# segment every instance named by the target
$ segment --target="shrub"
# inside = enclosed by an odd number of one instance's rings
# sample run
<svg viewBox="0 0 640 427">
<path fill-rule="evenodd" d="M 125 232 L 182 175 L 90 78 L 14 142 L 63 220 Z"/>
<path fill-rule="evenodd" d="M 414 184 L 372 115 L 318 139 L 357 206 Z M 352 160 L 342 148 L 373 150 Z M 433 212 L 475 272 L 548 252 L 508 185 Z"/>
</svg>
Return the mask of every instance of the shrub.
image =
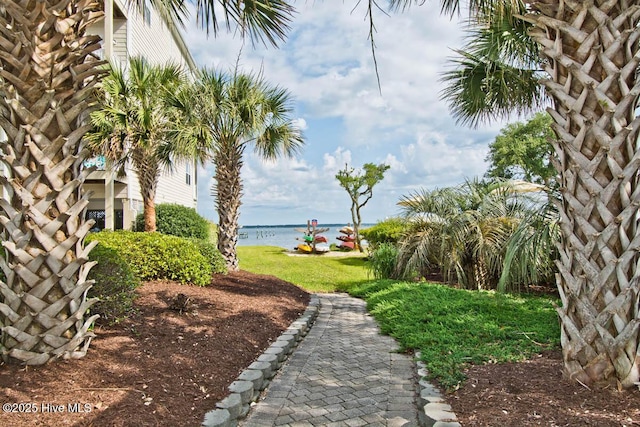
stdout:
<svg viewBox="0 0 640 427">
<path fill-rule="evenodd" d="M 195 209 L 176 204 L 158 204 L 156 207 L 156 222 L 157 232 L 168 235 L 189 238 L 196 238 L 205 240 L 209 239 L 210 222 L 197 213 Z M 144 218 L 143 214 L 139 214 L 136 218 L 134 231 L 144 231 Z"/>
<path fill-rule="evenodd" d="M 400 218 L 392 218 L 379 222 L 375 225 L 366 229 L 360 231 L 361 236 L 366 239 L 369 244 L 371 250 L 375 250 L 375 248 L 383 243 L 391 243 L 395 244 L 398 243 L 407 228 L 407 221 Z"/>
<path fill-rule="evenodd" d="M 370 254 L 367 266 L 375 278 L 376 279 L 394 279 L 398 278 L 395 273 L 398 250 L 394 244 L 388 243 L 382 243 Z"/>
<path fill-rule="evenodd" d="M 227 273 L 226 263 L 224 258 L 215 245 L 207 241 L 202 240 L 198 239 L 192 239 L 192 242 L 196 244 L 200 252 L 209 263 L 214 274 Z"/>
<path fill-rule="evenodd" d="M 102 244 L 98 244 L 89 254 L 89 260 L 99 262 L 89 272 L 88 279 L 94 279 L 95 283 L 88 293 L 89 298 L 100 298 L 91 308 L 91 313 L 100 315 L 99 323 L 114 324 L 129 316 L 134 310 L 133 303 L 136 297 L 135 289 L 140 285 L 140 281 L 117 251 Z"/>
<path fill-rule="evenodd" d="M 173 236 L 163 235 L 159 233 L 142 233 L 126 231 L 105 231 L 89 235 L 87 241 L 97 240 L 106 247 L 113 249 L 124 259 L 135 274 L 142 280 L 168 279 L 177 281 L 181 283 L 192 283 L 199 286 L 205 286 L 210 284 L 212 271 L 210 263 L 201 253 L 197 245 L 191 240 Z"/>
</svg>

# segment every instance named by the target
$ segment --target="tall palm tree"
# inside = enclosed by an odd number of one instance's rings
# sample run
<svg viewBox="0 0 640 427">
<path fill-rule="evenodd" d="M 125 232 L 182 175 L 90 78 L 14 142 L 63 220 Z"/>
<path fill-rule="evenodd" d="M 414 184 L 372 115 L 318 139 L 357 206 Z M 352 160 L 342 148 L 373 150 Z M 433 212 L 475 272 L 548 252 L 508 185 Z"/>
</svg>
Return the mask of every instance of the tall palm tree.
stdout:
<svg viewBox="0 0 640 427">
<path fill-rule="evenodd" d="M 640 240 L 636 218 L 640 204 L 638 133 L 640 129 L 640 119 L 636 113 L 640 84 L 637 73 L 640 62 L 640 1 L 634 0 L 500 0 L 470 0 L 471 20 L 480 44 L 470 43 L 468 53 L 480 60 L 477 67 L 463 65 L 460 70 L 474 71 L 467 80 L 465 74 L 445 92 L 459 118 L 472 123 L 489 119 L 521 104 L 527 109 L 526 99 L 537 100 L 544 91 L 554 105 L 549 110 L 557 140 L 553 142 L 562 198 L 559 203 L 561 239 L 557 283 L 563 305 L 557 309 L 561 322 L 561 336 L 565 376 L 585 384 L 632 386 L 640 380 L 640 271 L 638 267 Z M 539 53 L 535 63 L 542 65 L 539 73 L 533 66 L 527 70 L 523 61 L 512 61 L 514 39 L 529 44 L 533 41 Z M 511 80 L 511 92 L 487 83 L 496 81 L 507 65 L 525 71 L 532 79 Z M 441 0 L 445 12 L 453 12 L 460 7 L 460 0 Z M 477 96 L 468 99 L 488 99 L 475 105 L 464 99 L 464 87 Z M 496 22 L 512 22 L 511 26 L 501 32 L 492 31 Z M 409 0 L 391 0 L 398 9 L 414 3 Z M 481 67 L 485 63 L 493 63 L 503 68 Z"/>
<path fill-rule="evenodd" d="M 291 97 L 285 89 L 269 85 L 261 75 L 235 73 L 231 74 L 207 70 L 203 70 L 200 77 L 191 90 L 177 94 L 175 103 L 188 118 L 182 131 L 184 139 L 191 140 L 196 136 L 200 142 L 200 150 L 208 150 L 215 166 L 215 183 L 212 189 L 219 217 L 218 230 L 218 248 L 225 259 L 229 270 L 239 270 L 236 249 L 242 190 L 241 170 L 245 151 L 251 144 L 258 156 L 268 160 L 274 160 L 282 156 L 293 156 L 304 144 L 300 129 L 295 126 L 291 118 Z"/>
<path fill-rule="evenodd" d="M 96 154 L 104 155 L 118 169 L 124 168 L 129 161 L 137 174 L 141 193 L 143 198 L 145 232 L 156 232 L 155 195 L 162 170 L 174 168 L 175 162 L 192 160 L 192 153 L 182 150 L 172 137 L 176 114 L 167 100 L 181 86 L 187 84 L 187 77 L 179 66 L 170 64 L 164 65 L 152 65 L 140 57 L 131 57 L 127 71 L 124 67 L 113 68 L 103 81 L 99 105 L 97 110 L 91 113 L 92 130 L 87 134 L 88 147 Z"/>
<path fill-rule="evenodd" d="M 5 257 L 0 257 L 0 266 L 7 277 L 0 285 L 0 352 L 3 359 L 30 364 L 43 364 L 53 358 L 78 358 L 85 354 L 93 335 L 89 330 L 96 316 L 84 317 L 93 302 L 86 299 L 86 292 L 92 283 L 86 279 L 92 264 L 86 260 L 93 245 L 84 246 L 84 238 L 93 224 L 82 217 L 88 202 L 88 194 L 82 194 L 81 186 L 90 171 L 81 167 L 87 153 L 82 138 L 91 126 L 85 120 L 95 101 L 95 90 L 102 74 L 101 62 L 94 54 L 100 47 L 100 37 L 86 34 L 85 29 L 102 18 L 101 2 L 96 0 L 3 0 L 0 7 L 0 124 L 8 139 L 0 144 L 0 158 L 8 170 L 0 183 L 10 196 L 0 201 L 0 220 Z M 199 19 L 203 27 L 218 31 L 222 22 L 229 26 L 235 22 L 252 40 L 275 43 L 284 36 L 294 9 L 284 0 L 255 1 L 195 0 Z M 184 12 L 184 0 L 158 0 L 153 3 L 164 8 L 167 13 L 177 16 Z M 222 15 L 216 15 L 215 5 L 221 5 Z"/>
</svg>

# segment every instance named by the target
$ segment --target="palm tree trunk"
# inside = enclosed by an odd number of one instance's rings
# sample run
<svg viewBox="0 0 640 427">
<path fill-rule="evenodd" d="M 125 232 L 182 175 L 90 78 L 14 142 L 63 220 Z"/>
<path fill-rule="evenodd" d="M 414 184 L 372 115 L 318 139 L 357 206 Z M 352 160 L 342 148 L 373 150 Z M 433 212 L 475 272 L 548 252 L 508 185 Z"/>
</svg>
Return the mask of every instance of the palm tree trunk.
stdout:
<svg viewBox="0 0 640 427">
<path fill-rule="evenodd" d="M 32 364 L 43 364 L 53 358 L 78 358 L 85 355 L 93 335 L 89 330 L 98 315 L 85 319 L 86 310 L 95 302 L 85 297 L 93 282 L 86 278 L 93 264 L 86 259 L 95 243 L 84 246 L 83 241 L 94 221 L 83 221 L 90 194 L 81 192 L 81 186 L 90 171 L 81 167 L 86 154 L 81 139 L 90 127 L 83 121 L 94 98 L 94 88 L 101 75 L 96 67 L 102 63 L 90 54 L 100 48 L 98 36 L 84 36 L 85 28 L 102 16 L 98 2 L 91 0 L 56 1 L 36 0 L 4 0 L 0 9 L 0 58 L 2 62 L 2 77 L 0 81 L 0 125 L 7 135 L 7 141 L 0 144 L 2 161 L 10 168 L 10 177 L 0 177 L 0 183 L 9 193 L 9 198 L 0 200 L 0 216 L 6 260 L 0 257 L 0 265 L 7 279 L 0 284 L 0 324 L 2 331 L 0 350 L 4 360 Z"/>
<path fill-rule="evenodd" d="M 144 232 L 155 232 L 157 229 L 156 218 L 155 199 L 157 187 L 160 175 L 160 166 L 152 154 L 139 151 L 133 154 L 133 162 L 138 176 L 138 180 L 143 201 Z"/>
<path fill-rule="evenodd" d="M 562 239 L 557 279 L 563 306 L 557 308 L 561 321 L 561 334 L 566 376 L 588 384 L 618 384 L 628 387 L 639 380 L 639 302 L 640 295 L 638 266 L 640 241 L 637 224 L 638 207 L 640 203 L 638 133 L 640 122 L 634 112 L 640 90 L 636 74 L 640 60 L 638 47 L 640 8 L 637 1 L 626 0 L 610 1 L 534 1 L 538 14 L 527 17 L 536 27 L 531 34 L 541 46 L 546 59 L 545 68 L 551 77 L 543 83 L 557 106 L 551 112 L 558 140 L 555 144 L 563 200 L 560 207 Z"/>
<path fill-rule="evenodd" d="M 225 260 L 228 270 L 233 271 L 239 270 L 236 248 L 238 236 L 238 224 L 240 212 L 242 189 L 242 184 L 240 173 L 242 165 L 243 147 L 239 145 L 221 143 L 214 156 L 214 162 L 216 169 L 215 178 L 217 183 L 213 190 L 216 194 L 216 201 L 219 218 L 218 231 L 218 248 Z"/>
</svg>

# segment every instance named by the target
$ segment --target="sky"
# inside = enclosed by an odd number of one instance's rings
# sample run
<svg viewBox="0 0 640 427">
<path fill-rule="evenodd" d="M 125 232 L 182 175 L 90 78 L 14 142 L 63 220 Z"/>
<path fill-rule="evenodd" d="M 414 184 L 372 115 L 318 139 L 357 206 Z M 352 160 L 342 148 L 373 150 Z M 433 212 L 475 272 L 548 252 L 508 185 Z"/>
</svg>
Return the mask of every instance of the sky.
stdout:
<svg viewBox="0 0 640 427">
<path fill-rule="evenodd" d="M 396 202 L 422 189 L 428 190 L 460 184 L 467 178 L 481 176 L 486 172 L 488 145 L 506 123 L 495 123 L 473 129 L 456 124 L 445 101 L 440 100 L 442 73 L 451 68 L 452 50 L 462 46 L 464 35 L 461 21 L 440 15 L 439 1 L 430 0 L 403 13 L 386 15 L 379 11 L 374 15 L 377 31 L 374 35 L 381 88 L 379 92 L 369 40 L 365 4 L 355 7 L 356 1 L 298 1 L 293 4 L 298 11 L 287 39 L 278 49 L 252 45 L 231 34 L 220 34 L 215 39 L 191 24 L 184 34 L 185 40 L 198 66 L 227 71 L 232 70 L 238 59 L 241 69 L 248 72 L 261 70 L 267 82 L 286 88 L 294 100 L 292 116 L 303 131 L 306 143 L 300 155 L 269 162 L 261 160 L 248 149 L 241 173 L 244 185 L 240 221 L 241 225 L 301 224 L 316 218 L 320 224 L 351 223 L 351 199 L 335 178 L 338 171 L 348 165 L 357 169 L 366 163 L 384 163 L 390 166 L 382 181 L 374 187 L 372 199 L 361 210 L 363 223 L 373 223 L 402 213 Z M 217 222 L 214 200 L 210 193 L 214 170 L 211 165 L 198 171 L 198 213 Z"/>
</svg>

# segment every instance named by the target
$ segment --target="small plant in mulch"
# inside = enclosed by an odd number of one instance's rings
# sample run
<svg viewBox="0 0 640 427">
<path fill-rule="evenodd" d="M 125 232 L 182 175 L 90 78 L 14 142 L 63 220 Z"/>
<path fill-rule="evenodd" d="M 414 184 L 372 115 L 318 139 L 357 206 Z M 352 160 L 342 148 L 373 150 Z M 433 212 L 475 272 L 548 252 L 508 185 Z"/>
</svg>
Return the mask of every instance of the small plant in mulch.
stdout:
<svg viewBox="0 0 640 427">
<path fill-rule="evenodd" d="M 172 299 L 169 305 L 169 309 L 177 311 L 181 314 L 188 312 L 192 312 L 197 307 L 193 303 L 191 298 L 183 293 L 179 293 Z"/>
</svg>

